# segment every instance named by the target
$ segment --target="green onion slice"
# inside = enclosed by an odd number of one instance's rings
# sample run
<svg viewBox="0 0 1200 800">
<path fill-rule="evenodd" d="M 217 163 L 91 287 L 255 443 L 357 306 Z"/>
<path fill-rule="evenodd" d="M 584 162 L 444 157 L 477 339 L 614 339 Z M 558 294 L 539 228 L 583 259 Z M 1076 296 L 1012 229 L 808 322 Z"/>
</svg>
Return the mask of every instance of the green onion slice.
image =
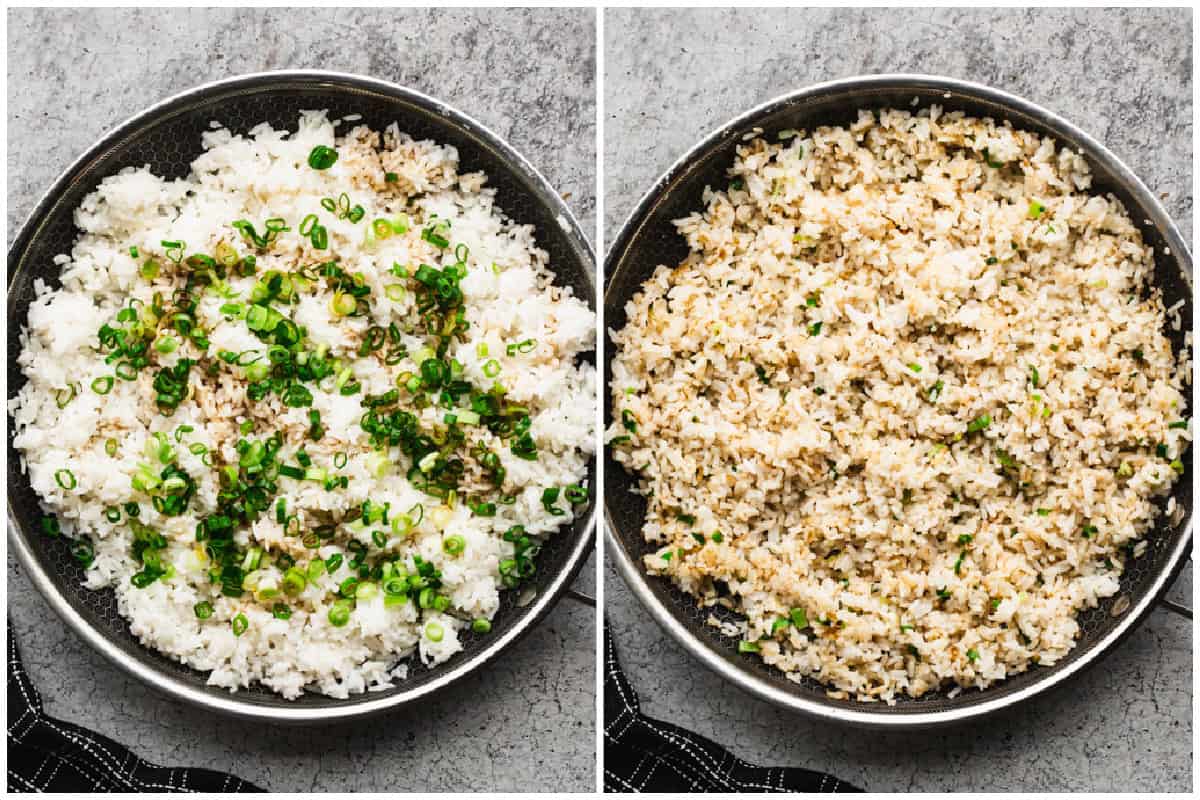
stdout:
<svg viewBox="0 0 1200 800">
<path fill-rule="evenodd" d="M 308 163 L 311 168 L 318 170 L 324 170 L 333 166 L 338 159 L 338 154 L 336 150 L 327 146 L 319 145 L 313 148 L 308 157 Z"/>
</svg>

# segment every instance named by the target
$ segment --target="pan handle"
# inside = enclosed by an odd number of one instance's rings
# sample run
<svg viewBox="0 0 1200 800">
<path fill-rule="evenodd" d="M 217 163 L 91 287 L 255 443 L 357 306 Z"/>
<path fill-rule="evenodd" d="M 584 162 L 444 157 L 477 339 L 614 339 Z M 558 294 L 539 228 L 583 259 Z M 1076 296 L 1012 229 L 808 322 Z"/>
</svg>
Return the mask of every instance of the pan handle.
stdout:
<svg viewBox="0 0 1200 800">
<path fill-rule="evenodd" d="M 1164 598 L 1159 601 L 1160 606 L 1177 614 L 1189 620 L 1193 619 L 1192 609 Z"/>
<path fill-rule="evenodd" d="M 566 597 L 587 606 L 595 608 L 596 604 L 595 598 L 573 589 L 568 589 L 565 594 Z M 1188 612 L 1190 618 L 1190 609 Z"/>
<path fill-rule="evenodd" d="M 1167 599 L 1165 591 L 1158 601 L 1158 605 L 1176 614 L 1189 620 L 1193 619 L 1192 608 Z M 1192 561 L 1192 555 L 1189 551 L 1189 561 Z"/>
</svg>

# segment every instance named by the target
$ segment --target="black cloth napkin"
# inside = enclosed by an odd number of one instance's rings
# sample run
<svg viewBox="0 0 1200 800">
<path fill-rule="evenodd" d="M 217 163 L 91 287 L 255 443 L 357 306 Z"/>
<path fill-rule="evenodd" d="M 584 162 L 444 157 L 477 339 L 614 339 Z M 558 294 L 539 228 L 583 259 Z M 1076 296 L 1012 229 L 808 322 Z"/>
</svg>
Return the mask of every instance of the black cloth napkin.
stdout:
<svg viewBox="0 0 1200 800">
<path fill-rule="evenodd" d="M 798 768 L 757 766 L 741 760 L 713 741 L 671 724 L 652 719 L 641 714 L 639 701 L 619 665 L 611 633 L 606 622 L 605 631 L 604 746 L 605 762 L 604 784 L 606 792 L 856 792 L 863 791 L 830 775 Z"/>
<path fill-rule="evenodd" d="M 263 790 L 234 776 L 204 769 L 158 766 L 143 760 L 115 741 L 74 724 L 46 716 L 40 696 L 23 668 L 10 619 L 8 641 L 8 768 L 7 787 L 9 792 L 254 792 Z"/>
</svg>

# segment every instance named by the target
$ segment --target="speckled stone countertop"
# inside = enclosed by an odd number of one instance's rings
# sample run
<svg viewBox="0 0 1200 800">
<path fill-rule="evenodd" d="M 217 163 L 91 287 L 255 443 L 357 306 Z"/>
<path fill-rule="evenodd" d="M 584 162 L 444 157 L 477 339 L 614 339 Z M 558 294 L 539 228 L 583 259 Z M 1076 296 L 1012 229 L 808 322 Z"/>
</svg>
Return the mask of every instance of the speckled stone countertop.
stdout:
<svg viewBox="0 0 1200 800">
<path fill-rule="evenodd" d="M 1192 231 L 1192 16 L 1189 10 L 793 10 L 781 11 L 607 11 L 605 21 L 605 181 L 608 242 L 642 193 L 677 157 L 714 127 L 756 103 L 815 82 L 865 73 L 922 72 L 973 80 L 1015 92 L 1062 114 L 1106 143 L 1158 194 L 1190 243 Z M 716 739 L 750 762 L 825 770 L 871 791 L 1189 791 L 1192 787 L 1192 624 L 1160 608 L 1114 654 L 1065 688 L 1027 704 L 1012 714 L 970 727 L 915 735 L 887 735 L 828 726 L 779 710 L 724 683 L 689 656 L 651 620 L 611 568 L 606 575 L 606 610 L 624 666 L 646 713 Z M 1190 604 L 1192 575 L 1189 565 L 1170 597 Z"/>
<path fill-rule="evenodd" d="M 513 144 L 563 193 L 589 236 L 594 229 L 595 87 L 594 13 L 588 10 L 433 11 L 408 9 L 338 10 L 299 9 L 262 11 L 188 10 L 9 11 L 8 22 L 8 225 L 13 232 L 57 174 L 107 129 L 154 101 L 208 80 L 264 69 L 321 68 L 360 73 L 394 81 L 434 95 L 478 118 Z M 226 719 L 171 702 L 109 665 L 66 629 L 10 558 L 8 566 L 9 610 L 30 676 L 43 694 L 48 712 L 108 734 L 155 763 L 227 770 L 274 791 L 588 791 L 594 786 L 594 610 L 565 599 L 534 631 L 490 666 L 417 708 L 381 716 L 363 725 L 305 729 L 267 728 Z M 589 561 L 575 587 L 591 594 L 595 569 Z"/>
</svg>

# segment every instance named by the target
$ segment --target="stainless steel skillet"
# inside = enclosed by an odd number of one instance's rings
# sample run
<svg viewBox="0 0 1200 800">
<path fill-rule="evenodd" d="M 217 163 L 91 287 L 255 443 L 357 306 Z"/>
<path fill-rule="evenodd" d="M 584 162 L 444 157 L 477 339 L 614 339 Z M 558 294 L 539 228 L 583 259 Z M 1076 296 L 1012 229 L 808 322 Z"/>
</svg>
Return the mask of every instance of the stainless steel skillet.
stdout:
<svg viewBox="0 0 1200 800">
<path fill-rule="evenodd" d="M 356 114 L 377 130 L 397 121 L 404 132 L 457 147 L 464 171 L 484 170 L 498 193 L 497 203 L 514 221 L 535 225 L 538 245 L 548 251 L 558 284 L 570 287 L 594 309 L 594 253 L 569 209 L 547 180 L 503 139 L 467 115 L 431 97 L 394 84 L 360 76 L 320 71 L 282 71 L 251 74 L 206 84 L 167 99 L 135 115 L 102 137 L 55 181 L 12 241 L 8 260 L 8 395 L 11 399 L 25 380 L 15 362 L 35 278 L 56 281 L 55 255 L 68 252 L 76 235 L 72 212 L 101 179 L 127 166 L 150 165 L 156 174 L 183 178 L 191 161 L 202 152 L 200 136 L 214 119 L 242 134 L 265 120 L 277 129 L 293 128 L 302 109 L 327 109 L 333 118 Z M 519 607 L 514 592 L 507 592 L 490 634 L 466 638 L 464 651 L 434 669 L 410 669 L 410 677 L 392 689 L 340 700 L 310 693 L 290 702 L 261 687 L 235 693 L 205 684 L 205 676 L 143 647 L 130 633 L 110 591 L 92 592 L 79 585 L 83 575 L 62 540 L 48 540 L 38 532 L 40 512 L 9 436 L 8 449 L 8 516 L 10 545 L 35 586 L 67 624 L 89 644 L 123 670 L 178 699 L 208 709 L 258 721 L 282 723 L 316 723 L 355 719 L 411 703 L 481 668 L 544 618 L 570 585 L 592 548 L 595 524 L 595 490 L 584 513 L 550 540 L 538 557 L 534 600 Z M 596 459 L 589 466 L 588 485 L 595 487 Z"/>
<path fill-rule="evenodd" d="M 722 186 L 736 146 L 747 132 L 760 127 L 769 138 L 777 131 L 852 122 L 861 108 L 909 108 L 912 101 L 1011 121 L 1014 127 L 1044 134 L 1083 153 L 1094 173 L 1093 191 L 1111 192 L 1121 199 L 1156 254 L 1155 279 L 1168 306 L 1182 299 L 1182 331 L 1166 330 L 1176 351 L 1182 346 L 1184 333 L 1192 330 L 1192 266 L 1190 253 L 1173 222 L 1148 188 L 1107 148 L 1065 119 L 1022 98 L 986 86 L 935 76 L 911 75 L 873 75 L 822 83 L 769 101 L 722 125 L 681 157 L 647 191 L 616 235 L 606 256 L 605 329 L 619 329 L 625 325 L 624 306 L 659 263 L 678 263 L 688 250 L 670 222 L 700 208 L 705 185 Z M 1163 518 L 1148 537 L 1149 547 L 1124 573 L 1119 594 L 1079 617 L 1082 632 L 1076 648 L 1053 667 L 1037 667 L 984 691 L 965 691 L 952 698 L 946 691 L 890 705 L 831 699 L 816 682 L 795 683 L 754 656 L 737 654 L 734 642 L 706 623 L 710 610 L 696 608 L 695 601 L 662 579 L 647 577 L 640 560 L 650 549 L 641 536 L 645 502 L 630 491 L 636 480 L 606 453 L 604 479 L 607 555 L 655 620 L 700 662 L 740 688 L 780 706 L 820 718 L 859 726 L 891 729 L 932 727 L 978 718 L 1015 705 L 1063 683 L 1116 647 L 1161 600 L 1190 555 L 1192 508 L 1192 450 L 1183 455 L 1186 472 L 1171 494 L 1182 513 L 1173 523 Z M 609 379 L 614 345 L 608 337 L 604 343 L 605 385 Z M 612 419 L 612 397 L 605 391 L 606 419 Z M 1189 616 L 1191 611 L 1167 604 Z"/>
</svg>

